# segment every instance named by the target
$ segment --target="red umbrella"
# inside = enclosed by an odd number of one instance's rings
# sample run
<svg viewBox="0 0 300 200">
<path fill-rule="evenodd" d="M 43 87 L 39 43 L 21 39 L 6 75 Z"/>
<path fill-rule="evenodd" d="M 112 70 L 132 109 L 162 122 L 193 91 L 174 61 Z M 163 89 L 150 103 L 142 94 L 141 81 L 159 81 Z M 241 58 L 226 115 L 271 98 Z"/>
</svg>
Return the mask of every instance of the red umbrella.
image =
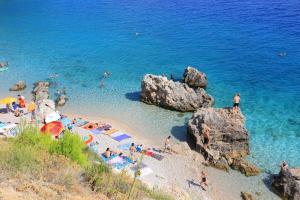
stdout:
<svg viewBox="0 0 300 200">
<path fill-rule="evenodd" d="M 59 121 L 55 121 L 44 125 L 41 129 L 41 132 L 44 133 L 51 133 L 53 136 L 58 137 L 60 134 L 64 129 L 63 124 Z"/>
</svg>

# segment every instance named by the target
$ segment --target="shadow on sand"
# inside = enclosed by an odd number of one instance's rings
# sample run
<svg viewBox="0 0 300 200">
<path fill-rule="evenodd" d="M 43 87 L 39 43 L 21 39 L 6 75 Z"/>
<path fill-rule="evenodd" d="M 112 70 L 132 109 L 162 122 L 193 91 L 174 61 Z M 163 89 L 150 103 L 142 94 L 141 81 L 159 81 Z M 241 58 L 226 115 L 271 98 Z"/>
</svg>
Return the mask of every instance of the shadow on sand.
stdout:
<svg viewBox="0 0 300 200">
<path fill-rule="evenodd" d="M 140 92 L 138 91 L 134 92 L 130 92 L 125 94 L 125 97 L 130 100 L 133 101 L 140 101 Z"/>
<path fill-rule="evenodd" d="M 185 125 L 181 126 L 176 126 L 172 127 L 171 132 L 172 136 L 173 136 L 181 142 L 187 142 L 187 143 L 192 150 L 196 149 L 195 148 L 195 142 L 192 137 L 191 138 L 187 131 L 188 127 L 187 129 L 187 122 Z"/>
</svg>

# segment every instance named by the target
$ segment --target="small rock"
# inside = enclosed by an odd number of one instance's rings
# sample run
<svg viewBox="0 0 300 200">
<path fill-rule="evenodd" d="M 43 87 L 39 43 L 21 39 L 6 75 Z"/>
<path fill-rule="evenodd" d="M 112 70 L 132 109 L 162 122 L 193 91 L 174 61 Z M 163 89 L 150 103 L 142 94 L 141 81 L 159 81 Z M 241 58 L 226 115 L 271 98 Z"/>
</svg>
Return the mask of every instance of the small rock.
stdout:
<svg viewBox="0 0 300 200">
<path fill-rule="evenodd" d="M 260 169 L 258 168 L 254 165 L 250 163 L 244 159 L 234 159 L 232 164 L 231 165 L 232 168 L 240 171 L 247 176 L 256 176 L 260 174 Z"/>
<path fill-rule="evenodd" d="M 202 88 L 206 88 L 208 82 L 206 74 L 205 74 L 190 66 L 189 66 L 185 69 L 183 77 L 185 83 L 189 85 L 191 87 L 195 88 L 199 87 Z"/>
<path fill-rule="evenodd" d="M 253 196 L 248 192 L 241 192 L 241 196 L 243 199 L 244 200 L 255 200 Z"/>
<path fill-rule="evenodd" d="M 26 83 L 23 81 L 19 81 L 13 85 L 9 90 L 10 91 L 21 91 L 25 89 L 26 87 Z"/>
<path fill-rule="evenodd" d="M 56 104 L 56 106 L 60 106 L 61 107 L 65 105 L 68 99 L 66 95 L 62 95 L 58 96 L 55 102 Z"/>
</svg>

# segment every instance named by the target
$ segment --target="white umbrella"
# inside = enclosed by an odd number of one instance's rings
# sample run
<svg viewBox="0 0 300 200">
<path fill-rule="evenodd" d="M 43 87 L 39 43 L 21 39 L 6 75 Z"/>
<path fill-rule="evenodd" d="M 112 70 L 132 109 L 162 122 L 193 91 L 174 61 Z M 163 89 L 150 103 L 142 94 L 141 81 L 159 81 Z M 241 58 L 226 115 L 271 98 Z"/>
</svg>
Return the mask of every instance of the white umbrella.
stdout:
<svg viewBox="0 0 300 200">
<path fill-rule="evenodd" d="M 53 112 L 49 114 L 48 114 L 45 119 L 45 122 L 48 123 L 59 120 L 61 118 L 59 114 L 57 112 Z"/>
</svg>

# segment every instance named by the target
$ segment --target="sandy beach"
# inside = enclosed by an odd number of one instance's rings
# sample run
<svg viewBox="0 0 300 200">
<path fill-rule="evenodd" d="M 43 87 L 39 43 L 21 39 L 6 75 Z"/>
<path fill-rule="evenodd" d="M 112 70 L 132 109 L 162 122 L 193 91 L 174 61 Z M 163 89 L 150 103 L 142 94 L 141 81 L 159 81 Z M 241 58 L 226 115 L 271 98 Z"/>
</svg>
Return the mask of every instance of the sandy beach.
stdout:
<svg viewBox="0 0 300 200">
<path fill-rule="evenodd" d="M 250 192 L 254 195 L 256 199 L 280 199 L 266 187 L 263 181 L 264 175 L 257 177 L 246 177 L 240 173 L 235 171 L 231 171 L 228 173 L 206 166 L 202 164 L 204 160 L 200 154 L 191 150 L 186 142 L 180 142 L 172 139 L 172 145 L 177 154 L 163 153 L 164 159 L 160 161 L 147 156 L 143 156 L 143 163 L 147 165 L 153 171 L 152 173 L 139 178 L 142 182 L 146 183 L 150 188 L 163 190 L 173 195 L 177 199 L 189 199 L 196 200 L 203 199 L 228 200 L 226 199 L 236 200 L 241 199 L 240 194 L 241 191 L 245 191 Z M 160 143 L 153 141 L 145 140 L 142 134 L 138 133 L 126 125 L 115 120 L 106 118 L 87 116 L 81 116 L 71 113 L 62 113 L 71 118 L 76 118 L 80 117 L 91 122 L 105 122 L 111 124 L 115 128 L 129 134 L 133 137 L 119 143 L 103 133 L 93 138 L 98 142 L 99 152 L 104 152 L 107 147 L 108 147 L 117 152 L 122 152 L 126 155 L 129 155 L 129 151 L 120 150 L 118 146 L 125 143 L 132 142 L 136 144 L 143 144 L 145 148 L 155 148 L 160 149 L 163 147 L 164 141 Z M 206 171 L 208 175 L 209 190 L 205 191 L 199 186 L 200 176 L 202 170 Z M 17 118 L 10 114 L 0 114 L 0 121 L 18 123 L 21 118 Z M 77 133 L 81 136 L 92 133 L 80 127 L 75 127 L 73 133 Z M 23 116 L 24 119 L 29 120 L 30 114 Z"/>
</svg>

